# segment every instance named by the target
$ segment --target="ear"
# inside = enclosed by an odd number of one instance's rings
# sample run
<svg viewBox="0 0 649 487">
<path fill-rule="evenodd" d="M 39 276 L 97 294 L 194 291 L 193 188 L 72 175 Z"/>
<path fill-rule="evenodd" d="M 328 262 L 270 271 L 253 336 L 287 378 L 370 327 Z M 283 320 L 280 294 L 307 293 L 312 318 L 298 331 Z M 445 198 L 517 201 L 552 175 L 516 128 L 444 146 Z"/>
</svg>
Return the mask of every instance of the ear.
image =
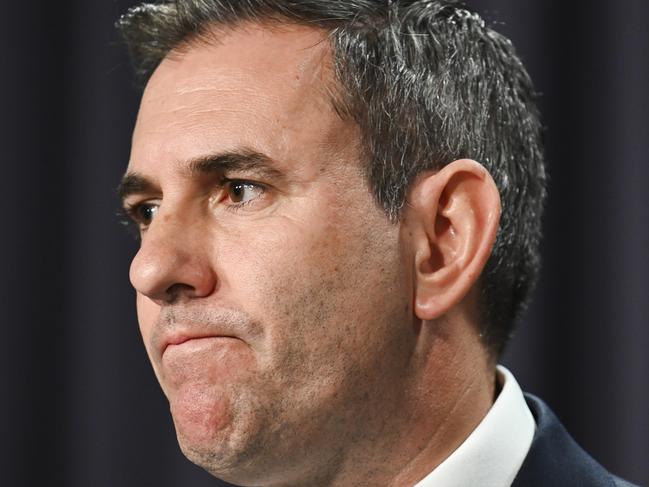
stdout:
<svg viewBox="0 0 649 487">
<path fill-rule="evenodd" d="M 428 174 L 416 181 L 409 194 L 408 205 L 404 215 L 412 237 L 411 244 L 414 251 L 414 312 L 420 320 L 431 320 L 442 316 L 463 300 L 477 281 L 491 253 L 499 225 L 501 207 L 499 192 L 489 172 L 480 164 L 472 160 L 464 159 L 452 162 L 435 174 Z"/>
</svg>

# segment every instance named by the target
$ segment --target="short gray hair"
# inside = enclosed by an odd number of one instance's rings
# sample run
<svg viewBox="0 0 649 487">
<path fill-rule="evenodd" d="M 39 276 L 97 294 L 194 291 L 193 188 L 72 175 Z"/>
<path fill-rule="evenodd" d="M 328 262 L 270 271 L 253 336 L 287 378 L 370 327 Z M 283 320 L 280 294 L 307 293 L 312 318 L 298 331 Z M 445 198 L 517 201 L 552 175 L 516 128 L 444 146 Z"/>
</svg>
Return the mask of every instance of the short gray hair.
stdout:
<svg viewBox="0 0 649 487">
<path fill-rule="evenodd" d="M 341 116 L 351 117 L 359 126 L 368 182 L 378 202 L 394 222 L 399 219 L 410 184 L 424 171 L 437 170 L 459 158 L 472 158 L 482 163 L 492 175 L 500 192 L 503 211 L 495 245 L 480 280 L 483 317 L 481 336 L 494 357 L 500 356 L 514 328 L 515 321 L 526 306 L 539 272 L 539 247 L 546 180 L 538 110 L 533 85 L 511 42 L 485 24 L 481 17 L 453 0 L 178 0 L 159 3 L 148 3 L 132 8 L 116 23 L 130 50 L 138 77 L 145 82 L 165 56 L 175 49 L 204 35 L 212 26 L 232 26 L 245 21 L 293 22 L 329 30 L 339 95 L 333 101 Z"/>
</svg>

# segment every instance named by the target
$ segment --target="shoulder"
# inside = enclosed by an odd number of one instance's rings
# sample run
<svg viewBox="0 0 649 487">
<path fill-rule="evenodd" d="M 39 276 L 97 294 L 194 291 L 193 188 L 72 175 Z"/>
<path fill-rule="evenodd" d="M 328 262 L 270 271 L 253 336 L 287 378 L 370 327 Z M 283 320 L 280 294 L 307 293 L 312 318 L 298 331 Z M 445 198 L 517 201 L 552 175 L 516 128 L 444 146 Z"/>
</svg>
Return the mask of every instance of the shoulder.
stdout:
<svg viewBox="0 0 649 487">
<path fill-rule="evenodd" d="M 536 421 L 536 432 L 528 454 L 512 486 L 517 487 L 551 486 L 556 487 L 581 486 L 598 487 L 637 487 L 632 484 L 617 478 L 611 474 L 582 449 L 568 433 L 555 415 L 543 401 L 533 395 L 525 394 L 526 401 Z"/>
<path fill-rule="evenodd" d="M 613 479 L 615 487 L 639 487 L 636 485 L 631 483 L 617 477 L 613 476 Z"/>
</svg>

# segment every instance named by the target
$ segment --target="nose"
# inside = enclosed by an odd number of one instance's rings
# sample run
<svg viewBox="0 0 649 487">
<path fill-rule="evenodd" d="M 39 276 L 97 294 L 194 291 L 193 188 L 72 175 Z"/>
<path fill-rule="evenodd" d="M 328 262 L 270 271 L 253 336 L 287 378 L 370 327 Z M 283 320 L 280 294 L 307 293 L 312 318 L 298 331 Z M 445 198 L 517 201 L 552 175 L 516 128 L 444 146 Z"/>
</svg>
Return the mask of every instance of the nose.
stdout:
<svg viewBox="0 0 649 487">
<path fill-rule="evenodd" d="M 170 219 L 163 220 L 159 215 L 143 236 L 140 248 L 133 260 L 130 269 L 130 280 L 136 290 L 160 305 L 178 300 L 205 297 L 213 293 L 217 283 L 216 275 L 212 268 L 210 257 L 204 252 L 210 245 L 204 245 L 199 234 L 205 234 L 181 222 Z"/>
</svg>

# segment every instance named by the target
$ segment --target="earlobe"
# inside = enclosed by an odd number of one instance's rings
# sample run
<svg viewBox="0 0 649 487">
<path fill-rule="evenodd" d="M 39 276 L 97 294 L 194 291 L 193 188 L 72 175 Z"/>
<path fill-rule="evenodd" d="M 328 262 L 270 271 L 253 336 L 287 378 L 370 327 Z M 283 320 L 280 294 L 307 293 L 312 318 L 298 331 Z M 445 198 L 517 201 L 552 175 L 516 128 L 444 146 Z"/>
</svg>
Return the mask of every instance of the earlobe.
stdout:
<svg viewBox="0 0 649 487">
<path fill-rule="evenodd" d="M 492 177 L 484 167 L 475 161 L 463 159 L 450 163 L 437 173 L 425 175 L 415 183 L 409 195 L 408 220 L 411 225 L 417 225 L 418 229 L 412 242 L 414 246 L 415 284 L 414 309 L 418 319 L 429 320 L 441 317 L 463 300 L 477 281 L 491 253 L 499 225 L 500 213 L 500 196 Z"/>
</svg>

